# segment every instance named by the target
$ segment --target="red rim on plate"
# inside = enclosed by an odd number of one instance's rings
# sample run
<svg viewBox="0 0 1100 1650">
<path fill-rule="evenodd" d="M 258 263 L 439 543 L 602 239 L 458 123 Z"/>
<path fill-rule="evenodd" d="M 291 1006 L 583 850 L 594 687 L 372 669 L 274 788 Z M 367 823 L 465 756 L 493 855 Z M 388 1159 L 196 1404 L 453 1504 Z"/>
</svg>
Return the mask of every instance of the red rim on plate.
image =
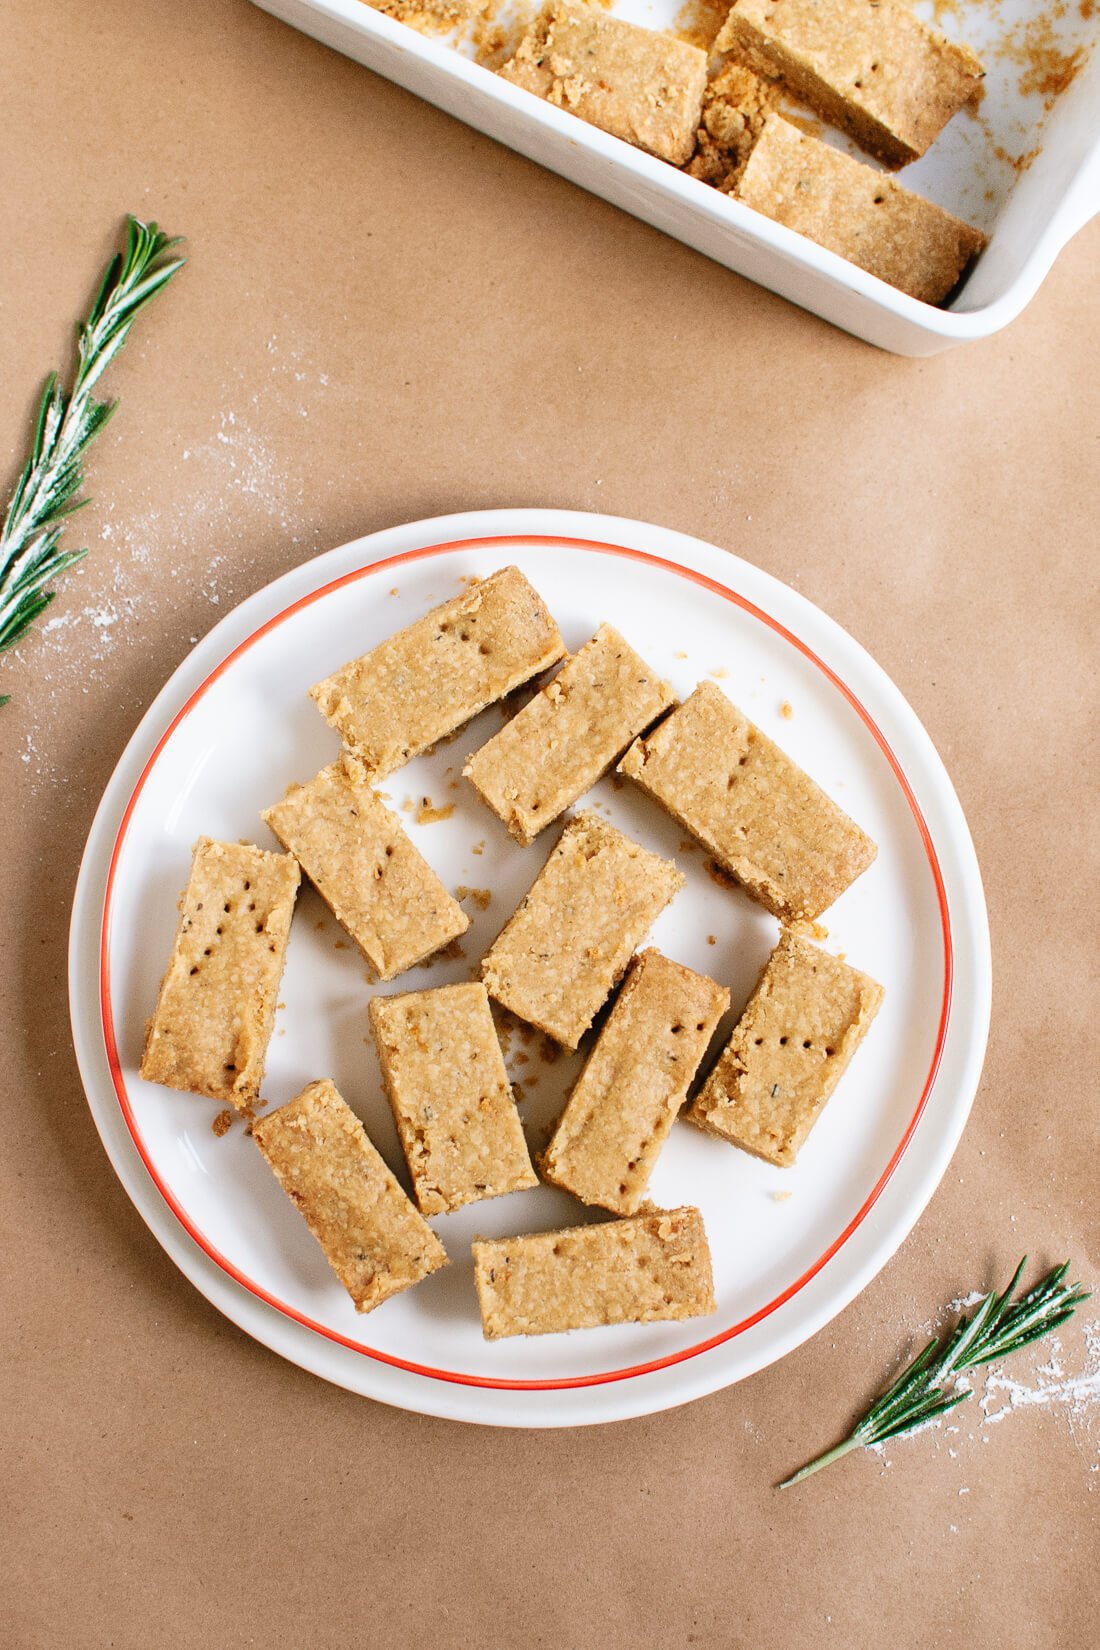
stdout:
<svg viewBox="0 0 1100 1650">
<path fill-rule="evenodd" d="M 542 1391 L 594 1386 L 639 1377 L 679 1364 L 727 1342 L 758 1324 L 795 1296 L 835 1256 L 872 1210 L 900 1163 L 927 1105 L 941 1062 L 951 1010 L 954 963 L 950 915 L 942 871 L 931 835 L 910 783 L 882 731 L 854 692 L 811 648 L 760 607 L 714 579 L 662 557 L 628 547 L 591 540 L 553 535 L 503 535 L 454 541 L 402 552 L 346 573 L 286 607 L 237 645 L 206 677 L 171 720 L 141 772 L 123 812 L 111 854 L 106 883 L 100 937 L 100 1005 L 106 1053 L 114 1089 L 130 1136 L 155 1186 L 184 1229 L 212 1261 L 243 1288 L 291 1320 L 341 1346 L 388 1365 L 430 1379 L 483 1388 Z M 878 745 L 898 783 L 912 812 L 929 864 L 938 901 L 944 946 L 944 986 L 939 1022 L 931 1061 L 915 1110 L 878 1180 L 856 1214 L 812 1265 L 771 1301 L 729 1328 L 679 1352 L 633 1366 L 581 1376 L 534 1380 L 506 1379 L 438 1369 L 395 1356 L 352 1339 L 312 1319 L 256 1284 L 202 1234 L 159 1174 L 139 1128 L 122 1071 L 116 1038 L 110 979 L 110 940 L 114 886 L 120 857 L 138 799 L 172 735 L 205 693 L 241 655 L 288 618 L 334 591 L 359 580 L 428 557 L 493 546 L 506 547 L 522 544 L 541 544 L 583 549 L 642 562 L 693 582 L 743 610 L 786 640 L 821 672 L 853 708 Z"/>
</svg>

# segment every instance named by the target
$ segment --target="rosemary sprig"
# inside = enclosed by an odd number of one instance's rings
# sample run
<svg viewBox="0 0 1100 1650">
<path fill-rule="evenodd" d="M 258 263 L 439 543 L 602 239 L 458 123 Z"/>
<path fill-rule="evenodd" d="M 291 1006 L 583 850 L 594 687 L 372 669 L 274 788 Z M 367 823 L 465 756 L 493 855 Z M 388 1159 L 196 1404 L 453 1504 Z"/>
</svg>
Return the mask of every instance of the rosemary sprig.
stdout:
<svg viewBox="0 0 1100 1650">
<path fill-rule="evenodd" d="M 1005 1292 L 987 1294 L 972 1315 L 964 1315 L 949 1335 L 931 1340 L 869 1409 L 847 1438 L 780 1483 L 780 1489 L 792 1486 L 855 1449 L 869 1447 L 912 1431 L 950 1410 L 971 1396 L 971 1389 L 953 1390 L 958 1376 L 967 1370 L 1004 1357 L 1059 1328 L 1090 1295 L 1080 1284 L 1064 1285 L 1068 1261 L 1054 1268 L 1030 1290 L 1013 1299 L 1027 1260 L 1024 1256 Z"/>
<path fill-rule="evenodd" d="M 113 413 L 117 402 L 96 400 L 91 391 L 122 347 L 138 313 L 166 284 L 186 260 L 168 255 L 180 240 L 164 235 L 155 223 L 146 224 L 129 215 L 125 251 L 114 256 L 106 270 L 88 319 L 77 327 L 77 363 L 71 390 L 66 395 L 55 372 L 47 379 L 38 411 L 30 455 L 21 473 L 0 528 L 0 654 L 14 646 L 53 599 L 54 592 L 44 588 L 88 552 L 84 549 L 63 552 L 57 546 L 67 518 L 88 500 L 73 500 L 83 483 L 83 452 Z"/>
</svg>

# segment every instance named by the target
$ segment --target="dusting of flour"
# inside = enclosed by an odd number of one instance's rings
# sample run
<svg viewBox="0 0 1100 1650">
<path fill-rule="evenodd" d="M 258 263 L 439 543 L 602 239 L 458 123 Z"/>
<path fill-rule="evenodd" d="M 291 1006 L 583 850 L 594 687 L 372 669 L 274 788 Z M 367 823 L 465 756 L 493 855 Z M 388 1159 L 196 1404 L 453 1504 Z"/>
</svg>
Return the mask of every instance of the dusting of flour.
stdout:
<svg viewBox="0 0 1100 1650">
<path fill-rule="evenodd" d="M 274 394 L 281 406 L 307 418 L 319 399 L 333 392 L 330 375 L 305 369 L 299 353 L 273 336 L 266 345 L 272 381 L 237 398 L 227 391 L 206 432 L 177 454 L 171 508 L 136 507 L 96 490 L 94 470 L 89 479 L 90 508 L 68 531 L 73 544 L 87 545 L 89 555 L 58 582 L 55 602 L 10 660 L 34 659 L 36 674 L 33 692 L 18 691 L 4 714 L 21 722 L 20 755 L 31 784 L 68 785 L 70 776 L 50 760 L 55 727 L 71 714 L 74 694 L 91 696 L 106 677 L 105 663 L 119 650 L 147 647 L 153 622 L 200 596 L 210 606 L 210 621 L 184 640 L 192 644 L 262 578 L 253 549 L 270 531 L 285 545 L 314 547 L 304 487 L 292 480 L 264 429 L 263 408 Z"/>
<path fill-rule="evenodd" d="M 1086 1465 L 1085 1486 L 1090 1494 L 1100 1481 L 1100 1319 L 1092 1319 L 1071 1335 L 1071 1351 L 1057 1334 L 999 1363 L 971 1371 L 958 1382 L 957 1390 L 971 1389 L 974 1395 L 968 1403 L 903 1438 L 874 1448 L 884 1471 L 893 1465 L 895 1449 L 920 1433 L 931 1434 L 952 1461 L 966 1457 L 973 1465 L 972 1444 L 989 1445 L 995 1429 L 1012 1416 L 1040 1410 L 1065 1424 Z M 960 1314 L 976 1305 L 984 1296 L 976 1292 L 948 1304 L 943 1322 L 926 1325 L 926 1333 L 942 1333 Z M 960 1498 L 971 1493 L 969 1484 L 958 1488 Z"/>
</svg>

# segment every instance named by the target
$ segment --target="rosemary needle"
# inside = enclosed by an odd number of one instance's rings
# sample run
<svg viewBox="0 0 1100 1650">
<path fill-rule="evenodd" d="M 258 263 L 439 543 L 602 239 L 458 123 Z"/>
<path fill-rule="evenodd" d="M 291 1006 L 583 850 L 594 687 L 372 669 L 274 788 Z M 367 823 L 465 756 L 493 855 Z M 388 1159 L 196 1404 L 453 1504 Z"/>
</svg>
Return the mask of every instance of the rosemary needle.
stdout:
<svg viewBox="0 0 1100 1650">
<path fill-rule="evenodd" d="M 1012 1299 L 1027 1260 L 1022 1258 L 1005 1292 L 987 1294 L 972 1315 L 962 1315 L 951 1334 L 931 1340 L 869 1409 L 847 1438 L 780 1483 L 780 1489 L 794 1485 L 855 1449 L 866 1448 L 908 1433 L 945 1413 L 971 1396 L 970 1389 L 954 1390 L 956 1378 L 966 1370 L 1004 1357 L 1060 1327 L 1090 1295 L 1080 1284 L 1064 1285 L 1068 1261 L 1054 1268 L 1030 1290 Z"/>
<path fill-rule="evenodd" d="M 114 411 L 116 402 L 97 400 L 91 392 L 105 369 L 120 351 L 139 311 L 163 288 L 185 261 L 169 255 L 178 240 L 162 234 L 156 223 L 145 224 L 131 215 L 127 221 L 126 248 L 110 260 L 88 319 L 77 327 L 77 363 L 72 387 L 66 395 L 55 372 L 47 379 L 38 410 L 31 450 L 0 526 L 0 654 L 16 645 L 54 597 L 47 585 L 86 554 L 86 550 L 61 551 L 57 546 L 67 519 L 88 500 L 73 500 L 83 483 L 83 453 Z"/>
</svg>

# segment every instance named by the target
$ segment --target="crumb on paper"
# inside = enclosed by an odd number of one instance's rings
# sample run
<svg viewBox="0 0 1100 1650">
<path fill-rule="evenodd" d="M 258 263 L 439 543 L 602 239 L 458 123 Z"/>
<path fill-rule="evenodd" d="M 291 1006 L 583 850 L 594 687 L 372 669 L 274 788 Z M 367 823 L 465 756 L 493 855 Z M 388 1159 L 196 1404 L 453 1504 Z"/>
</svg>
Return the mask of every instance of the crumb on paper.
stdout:
<svg viewBox="0 0 1100 1650">
<path fill-rule="evenodd" d="M 789 931 L 799 936 L 819 942 L 823 942 L 828 939 L 828 929 L 818 921 L 804 918 L 797 918 L 785 924 Z"/>
<path fill-rule="evenodd" d="M 479 856 L 483 854 L 485 845 L 484 838 L 476 844 L 472 846 L 471 853 L 476 856 Z"/>
<path fill-rule="evenodd" d="M 232 1125 L 235 1114 L 231 1108 L 225 1108 L 214 1117 L 212 1124 L 212 1131 L 216 1137 L 221 1138 L 228 1132 Z"/>
<path fill-rule="evenodd" d="M 793 1195 L 792 1191 L 787 1189 L 773 1191 L 770 1193 L 772 1200 L 777 1203 L 782 1203 L 790 1200 Z"/>
<path fill-rule="evenodd" d="M 712 946 L 717 943 L 715 934 L 707 934 L 707 944 Z"/>
<path fill-rule="evenodd" d="M 794 713 L 793 707 L 789 700 L 784 700 L 780 706 L 780 714 L 783 719 L 787 721 L 792 720 Z"/>
<path fill-rule="evenodd" d="M 708 676 L 716 680 L 723 680 L 728 678 L 730 674 L 729 669 L 724 666 L 718 666 L 707 672 Z"/>
<path fill-rule="evenodd" d="M 397 597 L 399 593 L 399 587 L 394 587 L 390 588 L 389 593 L 390 597 Z"/>
<path fill-rule="evenodd" d="M 681 650 L 675 652 L 673 656 L 677 659 L 686 661 L 690 655 L 686 652 Z"/>
<path fill-rule="evenodd" d="M 415 821 L 417 825 L 425 825 L 445 821 L 451 818 L 455 810 L 455 804 L 451 803 L 446 804 L 441 807 L 436 807 L 428 796 L 422 796 L 416 812 Z"/>
<path fill-rule="evenodd" d="M 347 942 L 341 939 L 336 939 L 334 942 L 334 949 L 339 950 L 343 950 L 348 949 Z"/>
</svg>

